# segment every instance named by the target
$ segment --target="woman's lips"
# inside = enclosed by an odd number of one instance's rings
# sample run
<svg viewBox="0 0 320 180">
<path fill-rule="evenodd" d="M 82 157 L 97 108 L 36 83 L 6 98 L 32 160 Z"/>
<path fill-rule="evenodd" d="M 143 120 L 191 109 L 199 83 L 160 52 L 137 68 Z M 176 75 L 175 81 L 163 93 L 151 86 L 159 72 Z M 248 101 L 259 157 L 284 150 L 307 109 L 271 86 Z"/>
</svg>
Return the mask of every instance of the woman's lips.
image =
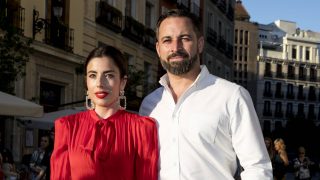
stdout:
<svg viewBox="0 0 320 180">
<path fill-rule="evenodd" d="M 96 94 L 95 92 L 95 96 L 100 99 L 104 99 L 109 93 L 105 92 L 97 92 Z"/>
</svg>

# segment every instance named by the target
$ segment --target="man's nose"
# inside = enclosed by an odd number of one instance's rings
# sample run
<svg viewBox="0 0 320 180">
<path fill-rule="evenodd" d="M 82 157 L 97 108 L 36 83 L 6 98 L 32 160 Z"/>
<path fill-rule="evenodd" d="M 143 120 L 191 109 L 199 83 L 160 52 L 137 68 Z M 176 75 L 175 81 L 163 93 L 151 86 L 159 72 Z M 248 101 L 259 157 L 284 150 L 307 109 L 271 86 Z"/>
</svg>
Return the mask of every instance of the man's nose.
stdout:
<svg viewBox="0 0 320 180">
<path fill-rule="evenodd" d="M 171 50 L 172 52 L 176 52 L 182 49 L 183 45 L 182 46 L 182 41 L 178 39 L 177 40 L 173 40 L 171 46 Z"/>
</svg>

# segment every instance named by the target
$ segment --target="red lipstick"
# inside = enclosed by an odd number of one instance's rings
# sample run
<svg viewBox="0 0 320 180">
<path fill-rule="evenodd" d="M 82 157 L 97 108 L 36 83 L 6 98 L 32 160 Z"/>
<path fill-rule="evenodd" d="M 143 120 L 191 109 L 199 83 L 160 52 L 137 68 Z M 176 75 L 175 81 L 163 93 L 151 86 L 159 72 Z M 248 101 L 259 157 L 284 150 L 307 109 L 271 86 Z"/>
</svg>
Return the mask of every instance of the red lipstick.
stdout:
<svg viewBox="0 0 320 180">
<path fill-rule="evenodd" d="M 97 98 L 102 99 L 103 99 L 107 96 L 108 96 L 109 93 L 108 92 L 100 91 L 101 92 L 96 92 L 95 95 Z"/>
</svg>

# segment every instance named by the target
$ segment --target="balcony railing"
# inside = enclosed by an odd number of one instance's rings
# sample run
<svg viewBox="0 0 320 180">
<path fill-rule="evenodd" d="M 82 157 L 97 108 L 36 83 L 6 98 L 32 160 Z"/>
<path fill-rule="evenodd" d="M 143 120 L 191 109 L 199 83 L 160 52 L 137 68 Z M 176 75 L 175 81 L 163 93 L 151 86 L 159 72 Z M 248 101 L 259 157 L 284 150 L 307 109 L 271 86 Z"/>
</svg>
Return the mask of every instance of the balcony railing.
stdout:
<svg viewBox="0 0 320 180">
<path fill-rule="evenodd" d="M 217 34 L 212 28 L 208 27 L 207 30 L 207 39 L 208 43 L 215 47 L 217 44 Z"/>
<path fill-rule="evenodd" d="M 272 77 L 272 72 L 270 71 L 265 71 L 264 76 L 265 77 Z"/>
<path fill-rule="evenodd" d="M 35 38 L 36 34 L 40 32 L 44 29 L 45 33 L 44 43 L 45 41 L 45 43 L 64 50 L 70 52 L 74 51 L 73 50 L 74 44 L 74 30 L 67 25 L 62 23 L 56 18 L 55 17 L 53 21 L 51 21 L 47 19 L 39 18 L 39 12 L 35 10 L 33 10 L 33 38 Z"/>
<path fill-rule="evenodd" d="M 309 79 L 311 82 L 317 82 L 317 77 L 315 76 L 310 76 Z"/>
<path fill-rule="evenodd" d="M 281 72 L 277 72 L 276 74 L 276 78 L 284 78 L 284 74 Z"/>
<path fill-rule="evenodd" d="M 1 10 L 0 17 L 3 18 L 4 18 L 1 25 L 4 26 L 11 26 L 15 28 L 16 28 L 17 32 L 22 34 L 24 32 L 25 14 L 25 8 L 21 7 L 19 4 L 13 3 L 14 4 L 8 3 L 13 1 L 8 1 L 7 4 L 2 7 L 0 7 L 0 12 Z"/>
<path fill-rule="evenodd" d="M 299 75 L 299 80 L 301 80 L 305 81 L 306 80 L 306 76 L 304 75 Z"/>
<path fill-rule="evenodd" d="M 154 30 L 150 29 L 152 28 L 147 28 L 145 29 L 144 42 L 144 46 L 151 50 L 155 51 L 156 38 L 156 34 L 155 34 Z"/>
<path fill-rule="evenodd" d="M 220 10 L 224 13 L 226 13 L 226 9 L 227 5 L 226 4 L 226 0 L 218 0 L 218 4 L 217 5 Z"/>
<path fill-rule="evenodd" d="M 273 96 L 271 91 L 264 91 L 263 95 L 264 97 L 268 97 L 271 98 Z"/>
<path fill-rule="evenodd" d="M 263 116 L 272 116 L 272 112 L 270 111 L 264 111 L 263 114 Z"/>
<path fill-rule="evenodd" d="M 295 99 L 295 98 L 294 94 L 287 94 L 286 98 L 287 96 L 287 99 Z"/>
<path fill-rule="evenodd" d="M 100 1 L 99 5 L 98 14 L 96 18 L 96 22 L 101 25 L 117 33 L 120 33 L 122 29 L 122 15 L 121 11 L 110 5 L 106 2 L 104 1 Z"/>
<path fill-rule="evenodd" d="M 281 111 L 277 111 L 279 112 L 275 112 L 274 116 L 277 118 L 282 118 L 283 116 L 283 112 Z"/>
<path fill-rule="evenodd" d="M 287 76 L 288 79 L 295 79 L 295 74 L 292 73 L 291 75 L 290 72 Z"/>
<path fill-rule="evenodd" d="M 144 30 L 144 25 L 140 23 L 133 18 L 129 16 L 125 16 L 125 24 L 124 28 L 122 32 L 122 35 L 130 39 L 139 44 L 141 44 L 143 42 Z"/>
</svg>

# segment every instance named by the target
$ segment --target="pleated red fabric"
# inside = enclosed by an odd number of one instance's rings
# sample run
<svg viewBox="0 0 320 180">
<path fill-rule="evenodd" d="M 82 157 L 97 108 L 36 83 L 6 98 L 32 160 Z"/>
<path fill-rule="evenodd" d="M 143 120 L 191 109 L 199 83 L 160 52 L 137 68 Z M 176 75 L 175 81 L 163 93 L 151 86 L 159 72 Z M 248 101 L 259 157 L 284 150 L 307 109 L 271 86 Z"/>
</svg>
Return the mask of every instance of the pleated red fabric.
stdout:
<svg viewBox="0 0 320 180">
<path fill-rule="evenodd" d="M 114 180 L 154 180 L 158 179 L 158 163 L 159 155 L 157 129 L 155 121 L 149 117 L 145 117 L 122 110 L 118 111 L 107 119 L 99 119 L 94 110 L 90 110 L 73 115 L 63 117 L 55 121 L 55 139 L 54 150 L 51 157 L 51 180 L 67 180 L 72 179 L 76 180 L 93 179 L 97 180 L 101 179 Z"/>
</svg>

